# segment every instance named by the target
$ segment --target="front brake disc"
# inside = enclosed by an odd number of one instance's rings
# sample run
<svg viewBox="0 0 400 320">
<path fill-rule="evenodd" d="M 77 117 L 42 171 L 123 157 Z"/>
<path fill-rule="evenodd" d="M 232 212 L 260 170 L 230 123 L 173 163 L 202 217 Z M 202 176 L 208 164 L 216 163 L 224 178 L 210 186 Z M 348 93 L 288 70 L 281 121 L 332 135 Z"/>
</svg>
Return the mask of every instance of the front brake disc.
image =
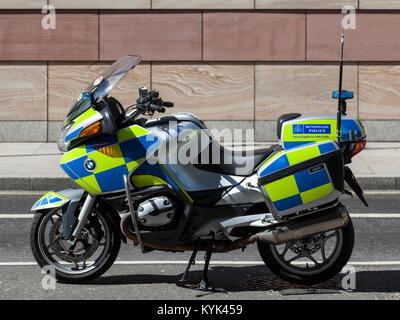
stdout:
<svg viewBox="0 0 400 320">
<path fill-rule="evenodd" d="M 75 245 L 72 250 L 66 239 L 63 239 L 62 234 L 60 231 L 61 225 L 62 223 L 60 218 L 52 225 L 49 236 L 50 245 L 52 249 L 57 257 L 66 262 L 77 263 L 86 261 L 95 253 L 99 246 L 99 241 L 98 237 L 91 237 L 91 243 L 89 243 L 89 237 L 88 232 L 83 229 L 77 240 Z M 99 233 L 95 231 L 95 235 Z"/>
</svg>

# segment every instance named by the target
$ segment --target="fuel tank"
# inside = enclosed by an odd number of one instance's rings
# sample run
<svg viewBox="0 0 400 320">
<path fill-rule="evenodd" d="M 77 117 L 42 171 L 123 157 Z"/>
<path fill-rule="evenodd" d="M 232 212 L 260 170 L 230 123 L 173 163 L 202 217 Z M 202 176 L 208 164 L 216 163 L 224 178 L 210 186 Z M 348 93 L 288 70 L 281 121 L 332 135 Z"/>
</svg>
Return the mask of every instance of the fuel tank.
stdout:
<svg viewBox="0 0 400 320">
<path fill-rule="evenodd" d="M 163 143 L 158 150 L 158 156 L 159 162 L 165 170 L 169 172 L 176 182 L 185 190 L 190 192 L 195 191 L 199 191 L 212 190 L 229 187 L 239 184 L 243 179 L 242 177 L 204 170 L 199 169 L 196 164 L 205 160 L 202 155 L 207 154 L 208 162 L 208 148 L 213 138 L 204 123 L 195 116 L 189 113 L 182 112 L 152 120 L 147 122 L 145 127 L 153 135 L 158 137 Z"/>
</svg>

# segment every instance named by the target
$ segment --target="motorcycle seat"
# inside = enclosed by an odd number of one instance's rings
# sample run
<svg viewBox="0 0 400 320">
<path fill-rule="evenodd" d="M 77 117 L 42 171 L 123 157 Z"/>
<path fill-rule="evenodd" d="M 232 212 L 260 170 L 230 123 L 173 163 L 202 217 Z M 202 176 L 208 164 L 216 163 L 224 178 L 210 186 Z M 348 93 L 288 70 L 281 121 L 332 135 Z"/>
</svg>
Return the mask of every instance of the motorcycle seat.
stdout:
<svg viewBox="0 0 400 320">
<path fill-rule="evenodd" d="M 268 148 L 256 149 L 251 152 L 247 151 L 233 151 L 213 142 L 209 144 L 208 152 L 209 159 L 207 164 L 202 163 L 201 159 L 204 159 L 204 154 L 205 150 L 199 155 L 199 160 L 195 167 L 201 170 L 213 172 L 230 175 L 243 176 L 248 176 L 254 173 L 259 165 L 280 147 L 279 145 L 273 145 Z M 219 158 L 215 155 L 219 153 Z"/>
</svg>

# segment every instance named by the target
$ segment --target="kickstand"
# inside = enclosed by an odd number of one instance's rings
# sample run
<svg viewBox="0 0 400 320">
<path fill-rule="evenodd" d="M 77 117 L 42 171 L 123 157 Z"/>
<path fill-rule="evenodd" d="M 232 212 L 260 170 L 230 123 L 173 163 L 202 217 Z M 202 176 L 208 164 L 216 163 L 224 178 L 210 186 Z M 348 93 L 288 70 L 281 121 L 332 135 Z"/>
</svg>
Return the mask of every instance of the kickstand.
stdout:
<svg viewBox="0 0 400 320">
<path fill-rule="evenodd" d="M 200 282 L 198 284 L 189 286 L 185 285 L 185 287 L 189 287 L 189 288 L 205 292 L 216 293 L 220 292 L 223 293 L 227 293 L 225 289 L 221 288 L 215 288 L 210 285 L 208 278 L 208 270 L 212 252 L 211 250 L 207 250 L 205 254 L 205 263 Z M 179 282 L 180 285 L 183 281 L 184 281 L 191 266 L 194 262 L 197 252 L 197 250 L 195 250 L 192 255 L 187 266 L 183 275 Z"/>
<path fill-rule="evenodd" d="M 202 277 L 200 281 L 196 286 L 196 290 L 197 289 L 201 291 L 214 292 L 219 292 L 226 293 L 226 290 L 222 288 L 215 288 L 210 285 L 208 278 L 208 272 L 209 264 L 211 259 L 212 251 L 208 250 L 207 250 L 205 254 L 205 265 L 202 273 Z"/>
<path fill-rule="evenodd" d="M 189 271 L 191 266 L 195 264 L 195 260 L 198 250 L 196 249 L 195 248 L 191 256 L 184 272 L 179 282 L 184 282 Z"/>
</svg>

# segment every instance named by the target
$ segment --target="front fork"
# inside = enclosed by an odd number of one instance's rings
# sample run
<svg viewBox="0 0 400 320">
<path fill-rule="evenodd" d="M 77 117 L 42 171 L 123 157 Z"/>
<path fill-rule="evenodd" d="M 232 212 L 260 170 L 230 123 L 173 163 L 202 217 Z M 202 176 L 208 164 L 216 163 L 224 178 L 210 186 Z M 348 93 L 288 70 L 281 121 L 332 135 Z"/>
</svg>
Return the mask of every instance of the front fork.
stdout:
<svg viewBox="0 0 400 320">
<path fill-rule="evenodd" d="M 67 242 L 72 245 L 75 245 L 76 242 L 85 222 L 95 203 L 96 198 L 97 197 L 92 195 L 88 194 L 83 205 L 78 217 L 76 225 L 68 241 Z"/>
</svg>

